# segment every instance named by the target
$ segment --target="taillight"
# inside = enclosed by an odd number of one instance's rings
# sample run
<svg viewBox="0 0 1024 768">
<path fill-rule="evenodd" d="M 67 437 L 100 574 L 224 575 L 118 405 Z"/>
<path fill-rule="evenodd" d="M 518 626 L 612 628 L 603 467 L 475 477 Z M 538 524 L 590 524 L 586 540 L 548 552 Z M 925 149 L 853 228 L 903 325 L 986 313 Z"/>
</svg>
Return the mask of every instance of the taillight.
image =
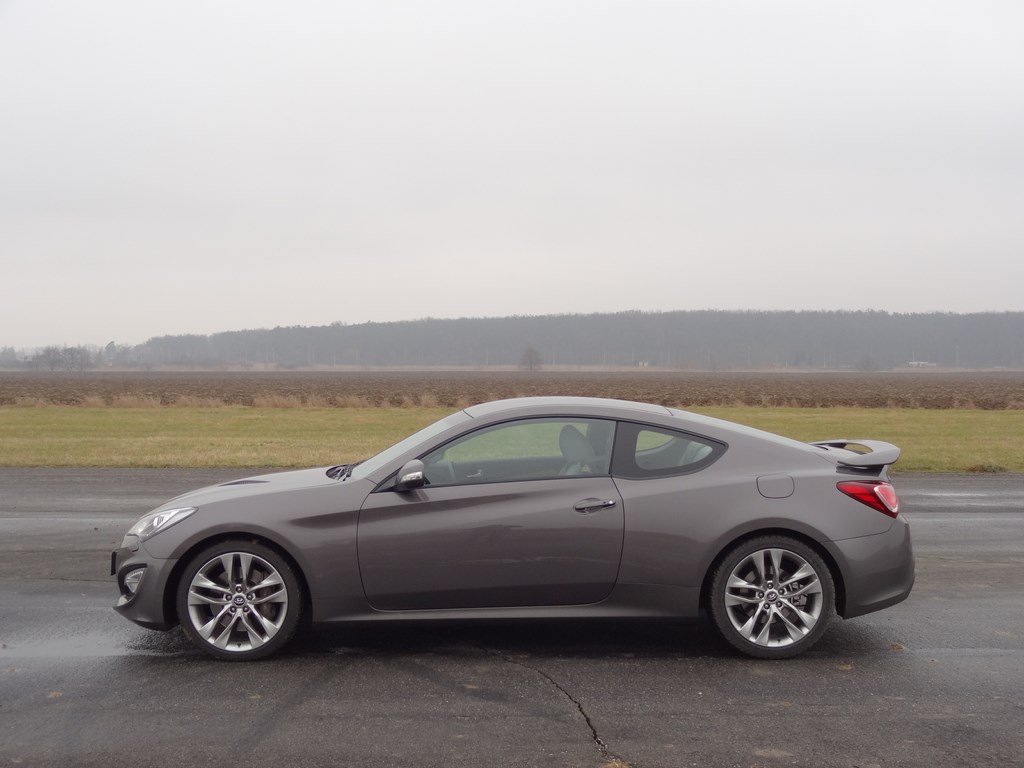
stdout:
<svg viewBox="0 0 1024 768">
<path fill-rule="evenodd" d="M 845 481 L 837 483 L 837 488 L 843 493 L 892 518 L 897 518 L 899 511 L 899 499 L 894 487 L 889 483 L 885 482 L 879 483 Z"/>
</svg>

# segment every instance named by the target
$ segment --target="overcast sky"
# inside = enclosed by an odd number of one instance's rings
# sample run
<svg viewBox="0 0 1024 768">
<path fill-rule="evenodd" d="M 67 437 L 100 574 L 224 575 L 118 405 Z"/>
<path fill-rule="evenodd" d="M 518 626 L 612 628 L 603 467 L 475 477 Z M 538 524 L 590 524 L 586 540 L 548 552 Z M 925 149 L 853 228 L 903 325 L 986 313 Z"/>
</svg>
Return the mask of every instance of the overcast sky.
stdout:
<svg viewBox="0 0 1024 768">
<path fill-rule="evenodd" d="M 155 335 L 438 317 L 688 309 L 879 309 L 897 312 L 1024 310 L 1024 2 L 1002 2 L 657 2 L 432 0 L 345 2 L 0 0 L 0 346 L 136 343 Z"/>
</svg>

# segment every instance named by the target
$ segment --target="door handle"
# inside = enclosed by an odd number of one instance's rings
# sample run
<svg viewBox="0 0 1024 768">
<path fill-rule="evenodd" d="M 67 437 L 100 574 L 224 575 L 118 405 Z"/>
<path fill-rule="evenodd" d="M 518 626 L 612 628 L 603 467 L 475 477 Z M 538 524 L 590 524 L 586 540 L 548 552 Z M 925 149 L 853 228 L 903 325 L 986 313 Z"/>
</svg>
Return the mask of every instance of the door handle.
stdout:
<svg viewBox="0 0 1024 768">
<path fill-rule="evenodd" d="M 588 498 L 580 501 L 574 504 L 574 509 L 581 514 L 589 514 L 602 509 L 613 507 L 617 504 L 615 500 L 607 499 Z"/>
</svg>

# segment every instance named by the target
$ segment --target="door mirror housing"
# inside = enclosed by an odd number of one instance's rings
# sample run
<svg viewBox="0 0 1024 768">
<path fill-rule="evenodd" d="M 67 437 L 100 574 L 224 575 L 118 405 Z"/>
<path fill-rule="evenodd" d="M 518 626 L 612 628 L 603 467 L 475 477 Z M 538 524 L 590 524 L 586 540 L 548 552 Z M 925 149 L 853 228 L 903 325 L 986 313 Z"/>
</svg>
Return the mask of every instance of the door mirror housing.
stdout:
<svg viewBox="0 0 1024 768">
<path fill-rule="evenodd" d="M 399 470 L 394 487 L 394 491 L 403 492 L 421 488 L 426 484 L 423 461 L 415 459 L 408 462 Z"/>
</svg>

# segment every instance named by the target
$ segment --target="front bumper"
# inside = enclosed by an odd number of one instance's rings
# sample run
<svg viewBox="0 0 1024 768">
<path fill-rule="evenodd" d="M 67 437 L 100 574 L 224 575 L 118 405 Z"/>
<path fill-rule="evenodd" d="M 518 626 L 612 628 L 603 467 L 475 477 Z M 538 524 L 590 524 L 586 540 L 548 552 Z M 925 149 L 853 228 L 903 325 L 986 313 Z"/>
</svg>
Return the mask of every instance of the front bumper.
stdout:
<svg viewBox="0 0 1024 768">
<path fill-rule="evenodd" d="M 886 533 L 824 543 L 839 567 L 844 579 L 845 593 L 841 615 L 847 619 L 873 612 L 901 602 L 909 596 L 915 580 L 915 564 L 909 526 L 903 517 L 899 515 Z"/>
<path fill-rule="evenodd" d="M 111 552 L 111 575 L 116 577 L 120 595 L 113 609 L 129 620 L 146 628 L 158 630 L 168 630 L 178 623 L 172 595 L 165 600 L 168 581 L 178 560 L 152 558 L 135 536 L 126 536 L 121 547 Z M 126 585 L 125 577 L 142 569 L 142 575 L 133 594 Z"/>
</svg>

